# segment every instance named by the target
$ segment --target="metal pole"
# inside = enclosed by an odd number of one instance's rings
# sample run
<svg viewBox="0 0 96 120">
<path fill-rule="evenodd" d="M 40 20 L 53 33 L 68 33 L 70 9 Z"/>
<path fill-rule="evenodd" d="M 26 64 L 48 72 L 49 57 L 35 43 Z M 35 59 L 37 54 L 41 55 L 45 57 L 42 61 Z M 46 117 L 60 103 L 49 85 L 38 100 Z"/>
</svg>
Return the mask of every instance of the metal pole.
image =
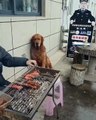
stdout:
<svg viewBox="0 0 96 120">
<path fill-rule="evenodd" d="M 63 42 L 63 36 L 64 24 L 64 0 L 62 0 L 62 21 L 60 31 L 60 42 L 59 49 L 62 50 Z"/>
<path fill-rule="evenodd" d="M 65 30 L 64 25 L 64 17 L 67 17 L 63 14 L 65 14 L 65 11 L 67 11 L 67 0 L 62 0 L 62 23 L 60 31 L 60 48 L 62 51 L 64 39 L 64 30 L 65 32 L 64 28 Z"/>
</svg>

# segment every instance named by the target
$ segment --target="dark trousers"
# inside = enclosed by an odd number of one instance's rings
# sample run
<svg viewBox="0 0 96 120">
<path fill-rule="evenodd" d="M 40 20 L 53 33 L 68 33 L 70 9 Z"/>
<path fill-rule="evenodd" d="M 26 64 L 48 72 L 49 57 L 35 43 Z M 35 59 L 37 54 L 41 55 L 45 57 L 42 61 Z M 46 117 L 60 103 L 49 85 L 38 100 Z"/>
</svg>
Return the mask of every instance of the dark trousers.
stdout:
<svg viewBox="0 0 96 120">
<path fill-rule="evenodd" d="M 10 84 L 10 82 L 4 79 L 3 75 L 1 73 L 0 76 L 0 90 L 3 90 L 6 86 Z"/>
</svg>

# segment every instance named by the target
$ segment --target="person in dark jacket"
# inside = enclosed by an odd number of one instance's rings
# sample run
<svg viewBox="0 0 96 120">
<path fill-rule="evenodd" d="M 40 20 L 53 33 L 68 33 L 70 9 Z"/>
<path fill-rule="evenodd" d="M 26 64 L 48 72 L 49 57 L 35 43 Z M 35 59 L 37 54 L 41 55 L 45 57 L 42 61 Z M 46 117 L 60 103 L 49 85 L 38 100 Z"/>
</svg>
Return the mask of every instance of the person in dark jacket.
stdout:
<svg viewBox="0 0 96 120">
<path fill-rule="evenodd" d="M 4 79 L 3 75 L 2 74 L 3 69 L 3 65 L 8 67 L 12 67 L 27 66 L 32 66 L 37 65 L 37 62 L 34 60 L 30 60 L 26 58 L 20 57 L 12 57 L 4 48 L 0 46 L 0 87 L 3 87 L 10 84 L 10 82 Z"/>
<path fill-rule="evenodd" d="M 90 11 L 87 9 L 88 3 L 87 4 L 88 0 L 80 0 L 80 9 L 76 10 L 72 16 L 71 15 L 70 21 L 71 19 L 71 24 L 75 23 L 78 24 L 86 24 L 91 23 L 93 27 L 95 24 L 95 19 L 93 15 L 92 17 L 91 11 Z"/>
</svg>

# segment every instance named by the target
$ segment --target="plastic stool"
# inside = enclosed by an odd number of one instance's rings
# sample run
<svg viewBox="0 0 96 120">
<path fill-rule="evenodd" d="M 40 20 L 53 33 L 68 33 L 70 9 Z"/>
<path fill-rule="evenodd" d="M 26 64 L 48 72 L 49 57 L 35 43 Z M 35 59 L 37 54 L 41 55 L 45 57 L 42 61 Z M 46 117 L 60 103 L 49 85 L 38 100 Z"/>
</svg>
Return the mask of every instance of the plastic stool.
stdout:
<svg viewBox="0 0 96 120">
<path fill-rule="evenodd" d="M 60 76 L 54 85 L 54 98 L 56 105 L 61 104 L 62 107 L 63 105 L 63 87 L 62 83 L 60 79 Z M 47 96 L 42 104 L 44 110 L 46 115 L 48 116 L 52 116 L 54 113 L 55 104 L 54 104 L 53 100 L 53 96 Z M 52 88 L 49 93 L 50 94 L 52 95 Z"/>
</svg>

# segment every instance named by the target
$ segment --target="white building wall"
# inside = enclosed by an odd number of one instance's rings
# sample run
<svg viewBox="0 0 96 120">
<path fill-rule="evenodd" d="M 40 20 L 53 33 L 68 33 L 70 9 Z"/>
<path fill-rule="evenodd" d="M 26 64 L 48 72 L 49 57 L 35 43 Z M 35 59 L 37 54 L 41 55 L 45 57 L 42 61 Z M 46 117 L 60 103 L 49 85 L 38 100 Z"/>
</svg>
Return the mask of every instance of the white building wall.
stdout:
<svg viewBox="0 0 96 120">
<path fill-rule="evenodd" d="M 90 0 L 89 3 L 89 9 L 92 13 L 92 14 L 96 19 L 96 0 Z"/>
<path fill-rule="evenodd" d="M 38 33 L 42 34 L 43 35 L 45 40 L 44 43 L 46 47 L 49 57 L 50 57 L 59 49 L 60 37 L 61 16 L 62 1 L 63 0 L 45 0 L 45 16 L 37 17 L 31 17 L 15 16 L 7 16 L 9 17 L 0 16 L 0 45 L 6 49 L 12 56 L 19 56 L 17 57 L 25 56 L 29 58 L 30 58 L 29 52 L 30 48 L 29 41 L 33 34 Z M 11 68 L 4 67 L 3 73 L 4 77 L 10 81 L 13 81 L 26 71 L 26 69 L 25 67 Z"/>
</svg>

